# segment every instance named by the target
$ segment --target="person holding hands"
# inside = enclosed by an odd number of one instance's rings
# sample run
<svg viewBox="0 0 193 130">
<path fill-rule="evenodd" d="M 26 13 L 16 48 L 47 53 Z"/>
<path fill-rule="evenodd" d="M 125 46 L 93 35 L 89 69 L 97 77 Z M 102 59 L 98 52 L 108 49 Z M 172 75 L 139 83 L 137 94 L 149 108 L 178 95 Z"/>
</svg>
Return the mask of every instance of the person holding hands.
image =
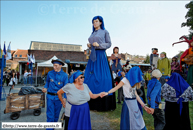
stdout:
<svg viewBox="0 0 193 130">
<path fill-rule="evenodd" d="M 44 87 L 42 90 L 45 94 L 47 91 L 47 109 L 46 113 L 47 117 L 47 122 L 58 122 L 58 120 L 61 108 L 62 108 L 62 105 L 58 97 L 57 92 L 60 89 L 68 83 L 68 75 L 61 69 L 64 64 L 64 62 L 62 60 L 58 59 L 54 60 L 52 60 L 52 62 L 54 70 L 48 72 L 48 73 L 45 86 Z M 64 93 L 64 97 L 66 96 Z"/>
<path fill-rule="evenodd" d="M 120 82 L 118 85 L 109 91 L 107 92 L 102 96 L 110 95 L 108 94 L 113 93 L 121 87 L 123 86 L 123 91 L 125 98 L 122 108 L 121 117 L 120 129 L 123 130 L 127 129 L 128 130 L 146 130 L 145 122 L 144 121 L 141 113 L 138 106 L 137 101 L 138 101 L 148 114 L 152 113 L 149 107 L 146 106 L 137 94 L 136 89 L 141 87 L 142 75 L 142 73 L 139 67 L 136 66 L 130 69 L 130 70 Z"/>
<path fill-rule="evenodd" d="M 157 69 L 156 69 L 152 71 L 152 78 L 149 82 L 147 91 L 147 95 L 148 103 L 151 108 L 149 109 L 151 109 L 154 120 L 154 126 L 155 130 L 162 130 L 164 128 L 165 124 L 165 117 L 164 110 L 159 108 L 159 104 L 161 101 L 161 83 L 159 82 L 160 78 L 162 75 L 162 73 Z"/>
<path fill-rule="evenodd" d="M 66 108 L 66 102 L 63 100 L 62 95 L 62 94 L 66 93 L 68 105 L 69 103 L 71 106 L 69 122 L 65 122 L 65 125 L 68 125 L 68 130 L 91 130 L 91 126 L 90 111 L 89 107 L 88 102 L 90 99 L 90 98 L 95 99 L 99 97 L 102 97 L 105 93 L 106 92 L 102 92 L 98 94 L 93 94 L 87 85 L 88 84 L 84 84 L 84 77 L 83 73 L 78 70 L 77 72 L 73 73 L 69 79 L 69 83 L 62 88 L 57 92 L 59 98 L 64 108 L 65 106 Z"/>
</svg>

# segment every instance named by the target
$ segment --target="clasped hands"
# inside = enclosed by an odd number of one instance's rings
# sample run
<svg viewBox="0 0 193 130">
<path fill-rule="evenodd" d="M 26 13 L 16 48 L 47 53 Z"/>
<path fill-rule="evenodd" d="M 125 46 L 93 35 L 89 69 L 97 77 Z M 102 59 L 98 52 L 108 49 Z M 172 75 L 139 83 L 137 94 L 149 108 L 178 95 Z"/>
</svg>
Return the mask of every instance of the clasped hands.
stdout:
<svg viewBox="0 0 193 130">
<path fill-rule="evenodd" d="M 102 92 L 99 94 L 102 99 L 103 97 L 108 95 L 108 93 L 106 92 Z"/>
<path fill-rule="evenodd" d="M 149 114 L 153 114 L 154 113 L 154 109 L 152 108 L 150 108 L 146 106 L 143 107 L 145 111 Z M 108 95 L 110 93 L 104 92 L 102 92 L 99 94 L 102 99 L 103 97 Z"/>
<path fill-rule="evenodd" d="M 92 45 L 98 47 L 100 45 L 96 42 L 95 41 Z M 90 49 L 91 45 L 91 43 L 88 43 L 87 45 Z"/>
<path fill-rule="evenodd" d="M 147 113 L 149 114 L 153 114 L 154 113 L 154 109 L 152 108 L 150 108 L 146 106 L 144 108 Z"/>
</svg>

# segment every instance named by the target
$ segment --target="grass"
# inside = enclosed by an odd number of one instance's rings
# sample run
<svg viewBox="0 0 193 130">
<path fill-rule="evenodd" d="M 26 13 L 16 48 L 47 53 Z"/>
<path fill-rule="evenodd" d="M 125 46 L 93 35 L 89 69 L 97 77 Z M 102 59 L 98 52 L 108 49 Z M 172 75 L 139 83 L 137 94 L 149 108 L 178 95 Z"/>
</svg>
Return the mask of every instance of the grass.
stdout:
<svg viewBox="0 0 193 130">
<path fill-rule="evenodd" d="M 189 113 L 190 117 L 191 129 L 193 130 L 193 102 L 189 102 Z"/>
<path fill-rule="evenodd" d="M 104 112 L 97 112 L 97 113 L 106 117 L 110 122 L 110 127 L 115 130 L 121 129 L 120 128 L 120 124 L 121 112 L 122 106 L 121 104 L 117 104 L 116 109 L 114 111 Z M 154 126 L 153 119 L 152 115 L 145 113 L 147 112 L 143 110 L 143 118 L 145 122 L 147 130 L 154 130 Z M 193 130 L 193 103 L 191 100 L 189 103 L 189 113 L 190 117 L 191 129 Z M 117 95 L 117 90 L 116 93 L 116 98 L 118 94 Z M 147 91 L 146 89 L 145 91 Z"/>
</svg>

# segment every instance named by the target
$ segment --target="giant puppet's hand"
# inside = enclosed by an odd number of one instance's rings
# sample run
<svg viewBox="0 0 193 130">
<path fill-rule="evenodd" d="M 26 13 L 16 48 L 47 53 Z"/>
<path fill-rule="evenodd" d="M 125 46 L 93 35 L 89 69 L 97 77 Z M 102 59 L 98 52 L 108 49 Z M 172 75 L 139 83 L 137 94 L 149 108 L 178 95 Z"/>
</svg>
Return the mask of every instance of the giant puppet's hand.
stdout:
<svg viewBox="0 0 193 130">
<path fill-rule="evenodd" d="M 91 45 L 98 47 L 100 45 L 96 42 L 95 42 Z"/>
<path fill-rule="evenodd" d="M 90 49 L 91 45 L 89 42 L 87 45 Z"/>
</svg>

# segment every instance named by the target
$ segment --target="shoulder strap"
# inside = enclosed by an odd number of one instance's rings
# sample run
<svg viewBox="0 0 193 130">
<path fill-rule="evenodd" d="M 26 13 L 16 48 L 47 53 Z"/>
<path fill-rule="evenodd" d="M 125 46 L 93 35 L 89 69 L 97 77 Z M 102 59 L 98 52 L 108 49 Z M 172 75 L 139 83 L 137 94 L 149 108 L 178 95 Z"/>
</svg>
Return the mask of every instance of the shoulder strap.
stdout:
<svg viewBox="0 0 193 130">
<path fill-rule="evenodd" d="M 154 86 L 149 95 L 150 96 L 155 87 L 155 86 L 157 82 L 156 82 Z"/>
</svg>

